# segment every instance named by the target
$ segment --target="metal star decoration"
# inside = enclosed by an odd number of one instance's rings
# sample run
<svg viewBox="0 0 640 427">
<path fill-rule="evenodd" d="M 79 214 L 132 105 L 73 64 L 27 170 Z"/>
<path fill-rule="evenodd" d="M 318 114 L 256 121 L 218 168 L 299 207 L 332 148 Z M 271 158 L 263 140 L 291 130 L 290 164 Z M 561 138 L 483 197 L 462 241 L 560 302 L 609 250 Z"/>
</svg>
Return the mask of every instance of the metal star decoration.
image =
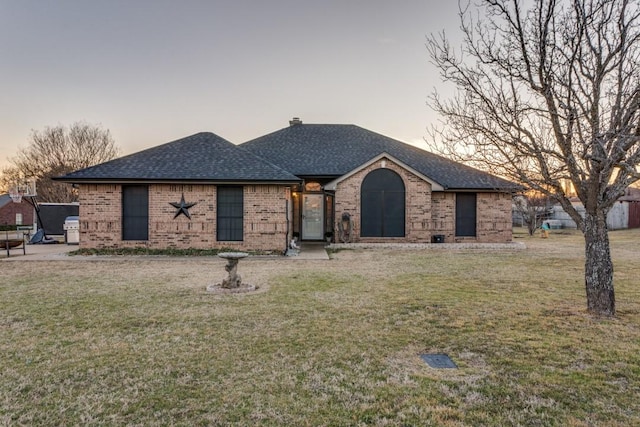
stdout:
<svg viewBox="0 0 640 427">
<path fill-rule="evenodd" d="M 192 207 L 198 203 L 187 203 L 185 202 L 184 193 L 182 193 L 181 199 L 179 203 L 170 202 L 171 205 L 177 209 L 177 210 L 174 216 L 174 219 L 178 217 L 178 216 L 182 214 L 184 215 L 189 219 L 191 219 L 190 213 L 189 213 L 188 209 Z"/>
</svg>

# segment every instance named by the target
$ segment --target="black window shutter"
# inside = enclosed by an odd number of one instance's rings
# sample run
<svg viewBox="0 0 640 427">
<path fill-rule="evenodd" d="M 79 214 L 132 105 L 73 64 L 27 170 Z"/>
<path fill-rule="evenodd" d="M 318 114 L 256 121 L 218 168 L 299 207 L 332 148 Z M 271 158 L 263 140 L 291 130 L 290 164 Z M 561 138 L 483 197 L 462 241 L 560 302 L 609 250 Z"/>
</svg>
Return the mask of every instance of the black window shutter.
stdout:
<svg viewBox="0 0 640 427">
<path fill-rule="evenodd" d="M 144 185 L 127 185 L 122 187 L 122 240 L 148 240 L 149 216 L 148 186 Z"/>
<path fill-rule="evenodd" d="M 477 197 L 475 193 L 456 193 L 456 236 L 465 237 L 472 237 L 476 236 L 476 213 Z"/>
<path fill-rule="evenodd" d="M 244 217 L 243 198 L 243 187 L 219 186 L 217 189 L 217 241 L 243 241 L 243 221 Z"/>
</svg>

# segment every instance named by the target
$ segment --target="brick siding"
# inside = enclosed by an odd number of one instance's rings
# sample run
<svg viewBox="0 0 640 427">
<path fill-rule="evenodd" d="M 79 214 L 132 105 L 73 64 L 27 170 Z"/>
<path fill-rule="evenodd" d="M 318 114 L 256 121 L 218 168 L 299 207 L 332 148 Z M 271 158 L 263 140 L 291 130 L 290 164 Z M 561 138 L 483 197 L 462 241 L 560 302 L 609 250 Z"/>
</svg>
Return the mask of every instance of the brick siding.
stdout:
<svg viewBox="0 0 640 427">
<path fill-rule="evenodd" d="M 441 192 L 436 192 L 432 194 L 432 218 L 431 216 L 432 231 L 433 235 L 444 235 L 444 243 L 451 243 L 455 241 L 455 193 Z"/>
<path fill-rule="evenodd" d="M 18 213 L 22 214 L 22 226 L 32 226 L 34 223 L 34 209 L 31 204 L 23 199 L 20 203 L 15 203 L 11 201 L 0 208 L 0 225 L 16 225 L 16 214 Z"/>
<path fill-rule="evenodd" d="M 224 248 L 248 250 L 282 251 L 286 246 L 288 229 L 292 229 L 292 224 L 287 222 L 287 216 L 299 215 L 298 206 L 292 206 L 286 195 L 287 187 L 280 185 L 244 185 L 244 237 L 242 242 L 222 242 L 216 240 L 216 185 L 183 185 L 159 184 L 149 185 L 149 239 L 145 241 L 122 241 L 121 200 L 121 186 L 108 184 L 81 184 L 80 189 L 80 247 L 85 248 L 102 248 L 133 247 L 195 249 Z M 388 159 L 381 159 L 337 184 L 335 199 L 335 214 L 334 235 L 339 237 L 338 222 L 344 212 L 350 213 L 353 222 L 352 243 L 430 243 L 432 235 L 443 235 L 445 242 L 507 243 L 512 241 L 511 194 L 488 192 L 477 193 L 476 237 L 455 237 L 455 216 L 456 196 L 454 192 L 432 192 L 431 184 Z M 360 210 L 361 184 L 368 173 L 382 167 L 382 160 L 387 168 L 399 174 L 405 184 L 405 237 L 393 238 L 360 238 Z M 182 215 L 174 219 L 176 209 L 169 203 L 179 201 L 184 192 L 185 202 L 197 204 L 189 209 L 191 220 Z M 31 223 L 25 214 L 24 224 Z"/>
<path fill-rule="evenodd" d="M 488 243 L 502 243 L 512 241 L 512 198 L 511 194 L 505 193 L 477 193 L 477 242 Z"/>
<path fill-rule="evenodd" d="M 381 159 L 337 184 L 335 200 L 336 218 L 335 235 L 338 236 L 338 222 L 345 211 L 351 214 L 353 230 L 352 235 L 352 243 L 429 243 L 432 235 L 443 235 L 446 243 L 462 242 L 493 243 L 503 243 L 512 241 L 511 204 L 511 195 L 507 193 L 477 193 L 477 213 L 476 236 L 469 238 L 455 238 L 455 192 L 433 192 L 430 184 L 389 159 Z M 406 214 L 405 237 L 397 238 L 380 238 L 360 237 L 360 223 L 359 225 L 362 182 L 368 173 L 383 166 L 383 160 L 386 168 L 398 173 L 405 185 L 405 210 Z"/>
<path fill-rule="evenodd" d="M 351 215 L 353 228 L 352 237 L 352 243 L 361 242 L 365 243 L 388 242 L 395 241 L 412 243 L 429 241 L 431 233 L 429 219 L 431 215 L 431 185 L 388 159 L 381 159 L 337 184 L 335 200 L 336 221 L 340 221 L 343 213 L 347 212 Z M 381 168 L 383 160 L 386 168 L 395 172 L 403 179 L 405 187 L 406 212 L 405 217 L 405 237 L 401 238 L 366 238 L 360 237 L 360 230 L 361 186 L 364 179 L 371 171 Z M 336 222 L 335 236 L 339 235 Z"/>
<path fill-rule="evenodd" d="M 195 184 L 157 184 L 149 185 L 149 238 L 145 241 L 122 240 L 122 191 L 120 185 L 102 184 L 82 184 L 79 189 L 80 207 L 80 247 L 85 248 L 109 248 L 132 247 L 193 249 L 227 248 L 238 250 L 251 250 L 282 251 L 286 247 L 287 237 L 286 198 L 285 185 L 252 185 L 244 186 L 244 198 L 243 241 L 223 242 L 216 240 L 216 186 Z M 182 214 L 174 219 L 176 209 L 169 203 L 179 202 L 183 193 L 187 203 L 196 203 L 189 211 L 191 220 Z"/>
</svg>

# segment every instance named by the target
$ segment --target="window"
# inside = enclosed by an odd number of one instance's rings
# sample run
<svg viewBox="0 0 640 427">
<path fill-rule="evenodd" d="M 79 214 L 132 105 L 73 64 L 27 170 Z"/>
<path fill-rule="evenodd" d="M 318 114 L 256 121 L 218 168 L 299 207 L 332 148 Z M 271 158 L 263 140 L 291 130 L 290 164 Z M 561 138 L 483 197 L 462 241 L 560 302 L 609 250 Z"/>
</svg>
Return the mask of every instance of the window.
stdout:
<svg viewBox="0 0 640 427">
<path fill-rule="evenodd" d="M 364 178 L 361 188 L 361 237 L 405 237 L 405 187 L 402 178 L 392 170 L 386 169 L 378 169 L 371 172 Z"/>
<path fill-rule="evenodd" d="M 128 185 L 122 187 L 122 240 L 148 240 L 149 216 L 148 186 L 142 185 Z"/>
<path fill-rule="evenodd" d="M 219 187 L 217 189 L 217 241 L 243 241 L 243 187 Z"/>
<path fill-rule="evenodd" d="M 15 224 L 18 225 L 22 225 L 23 223 L 23 217 L 22 213 L 16 213 L 15 218 Z"/>
<path fill-rule="evenodd" d="M 305 183 L 305 188 L 303 189 L 307 192 L 317 192 L 322 191 L 322 187 L 319 182 L 311 181 L 310 181 Z"/>
<path fill-rule="evenodd" d="M 476 193 L 456 193 L 456 236 L 465 237 L 476 237 Z"/>
</svg>

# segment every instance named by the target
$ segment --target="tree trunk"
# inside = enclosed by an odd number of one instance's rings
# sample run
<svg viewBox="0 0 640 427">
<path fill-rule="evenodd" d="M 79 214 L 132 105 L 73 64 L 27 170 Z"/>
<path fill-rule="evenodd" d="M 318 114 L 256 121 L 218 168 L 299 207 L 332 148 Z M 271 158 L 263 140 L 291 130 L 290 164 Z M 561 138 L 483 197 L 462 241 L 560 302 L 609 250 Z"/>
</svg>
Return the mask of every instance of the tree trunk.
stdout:
<svg viewBox="0 0 640 427">
<path fill-rule="evenodd" d="M 530 215 L 527 225 L 529 236 L 533 236 L 537 228 L 537 220 L 535 214 L 535 212 L 532 219 Z"/>
<path fill-rule="evenodd" d="M 613 265 L 611 257 L 608 233 L 606 222 L 606 213 L 592 213 L 586 212 L 584 220 L 585 258 L 585 282 L 588 310 L 591 314 L 610 316 L 615 315 L 615 299 L 613 281 Z"/>
</svg>

